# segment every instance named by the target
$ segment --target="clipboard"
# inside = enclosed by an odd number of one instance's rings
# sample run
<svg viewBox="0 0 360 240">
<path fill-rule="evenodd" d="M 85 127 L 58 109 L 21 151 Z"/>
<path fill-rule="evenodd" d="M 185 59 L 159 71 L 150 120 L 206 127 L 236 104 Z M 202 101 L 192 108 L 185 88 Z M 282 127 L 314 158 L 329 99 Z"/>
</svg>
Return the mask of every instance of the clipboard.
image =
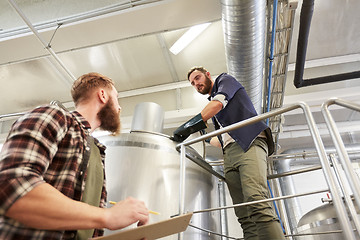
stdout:
<svg viewBox="0 0 360 240">
<path fill-rule="evenodd" d="M 170 235 L 185 231 L 189 223 L 193 213 L 189 213 L 171 218 L 167 220 L 160 221 L 156 223 L 150 224 L 127 230 L 122 231 L 109 235 L 100 237 L 92 238 L 98 240 L 140 240 L 144 238 L 151 240 L 161 238 Z"/>
</svg>

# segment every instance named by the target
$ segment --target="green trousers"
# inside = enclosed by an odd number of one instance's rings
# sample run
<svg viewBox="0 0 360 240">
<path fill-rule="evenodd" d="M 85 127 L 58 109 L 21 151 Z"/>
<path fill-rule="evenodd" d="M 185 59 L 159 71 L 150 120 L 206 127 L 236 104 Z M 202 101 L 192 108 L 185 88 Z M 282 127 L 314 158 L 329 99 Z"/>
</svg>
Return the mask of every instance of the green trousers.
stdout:
<svg viewBox="0 0 360 240">
<path fill-rule="evenodd" d="M 238 143 L 232 143 L 225 147 L 224 152 L 224 169 L 226 181 L 234 204 L 237 204 L 252 201 L 265 199 L 269 198 L 269 194 L 267 186 L 267 156 L 268 148 L 265 140 L 261 138 L 257 138 L 252 144 L 248 151 L 244 152 Z M 281 240 L 285 239 L 280 223 L 273 209 L 272 203 L 267 202 L 265 203 L 259 203 L 235 208 L 235 213 L 243 230 L 245 240 Z"/>
</svg>

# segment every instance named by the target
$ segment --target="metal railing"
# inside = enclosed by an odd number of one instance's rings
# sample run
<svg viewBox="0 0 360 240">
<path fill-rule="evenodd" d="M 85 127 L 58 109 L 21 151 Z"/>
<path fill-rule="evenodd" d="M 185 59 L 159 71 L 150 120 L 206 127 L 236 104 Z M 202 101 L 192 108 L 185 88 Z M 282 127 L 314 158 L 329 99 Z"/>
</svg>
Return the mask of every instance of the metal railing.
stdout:
<svg viewBox="0 0 360 240">
<path fill-rule="evenodd" d="M 4 118 L 19 117 L 26 114 L 27 113 L 29 112 L 16 112 L 18 113 L 13 113 L 0 115 L 0 121 L 3 117 Z M 54 100 L 49 103 L 51 105 L 56 105 L 67 111 L 68 111 L 66 107 L 59 101 L 55 100 Z"/>
<path fill-rule="evenodd" d="M 344 170 L 347 179 L 354 196 L 355 202 L 360 209 L 360 184 L 359 179 L 356 174 L 351 164 L 349 156 L 336 125 L 334 120 L 329 110 L 329 106 L 334 104 L 356 111 L 360 112 L 360 105 L 346 101 L 336 98 L 332 98 L 322 104 L 321 110 L 323 115 L 331 137 L 337 151 L 338 157 Z M 347 203 L 352 220 L 353 219 L 357 234 L 357 236 L 360 236 L 360 223 L 352 201 L 348 197 L 348 195 L 344 192 L 345 203 Z M 332 157 L 332 160 L 335 170 L 337 170 L 337 166 L 336 161 L 334 157 Z M 340 187 L 341 185 L 341 177 L 340 180 Z M 344 188 L 342 187 L 343 191 L 345 191 Z"/>
<path fill-rule="evenodd" d="M 18 117 L 23 115 L 27 112 L 20 112 L 18 113 L 14 113 L 8 114 L 0 115 L 0 120 L 3 118 Z"/>
<path fill-rule="evenodd" d="M 13 113 L 6 114 L 0 115 L 0 134 L 2 134 L 2 119 L 9 118 L 13 118 L 22 116 L 29 112 L 30 110 L 29 111 Z M 54 100 L 49 103 L 51 105 L 56 105 L 60 107 L 66 111 L 68 111 L 68 110 L 61 102 L 57 100 Z"/>
<path fill-rule="evenodd" d="M 18 113 L 13 113 L 0 115 L 0 135 L 3 134 L 3 127 L 4 121 L 2 119 L 8 118 L 12 118 L 19 117 L 25 114 L 25 112 L 20 112 Z"/>
<path fill-rule="evenodd" d="M 326 191 L 330 191 L 333 198 L 333 203 L 341 226 L 344 239 L 351 240 L 355 240 L 356 238 L 349 219 L 347 215 L 346 209 L 340 193 L 337 187 L 337 180 L 331 170 L 331 164 L 328 160 L 324 145 L 320 136 L 319 130 L 317 128 L 312 114 L 308 105 L 303 102 L 299 102 L 299 103 L 277 109 L 271 111 L 245 120 L 206 134 L 194 139 L 186 141 L 177 145 L 177 148 L 180 148 L 180 188 L 179 211 L 180 215 L 185 213 L 185 189 L 186 181 L 185 183 L 186 161 L 186 146 L 205 140 L 205 139 L 219 135 L 223 133 L 231 131 L 238 128 L 244 127 L 257 122 L 262 121 L 268 118 L 278 115 L 300 108 L 302 109 L 312 137 L 314 142 L 324 175 L 327 184 L 329 189 L 306 193 L 278 197 L 261 200 L 262 202 L 271 201 L 313 194 Z M 260 201 L 249 202 L 235 205 L 203 210 L 193 211 L 195 213 L 218 210 L 253 204 Z M 183 239 L 183 235 L 181 233 L 178 239 Z"/>
</svg>

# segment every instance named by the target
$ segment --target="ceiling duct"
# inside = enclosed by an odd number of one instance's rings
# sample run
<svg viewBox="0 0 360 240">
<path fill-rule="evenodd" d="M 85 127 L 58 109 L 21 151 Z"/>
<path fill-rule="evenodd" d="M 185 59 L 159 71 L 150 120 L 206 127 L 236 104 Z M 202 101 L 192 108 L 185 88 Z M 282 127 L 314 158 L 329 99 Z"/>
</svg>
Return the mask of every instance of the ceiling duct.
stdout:
<svg viewBox="0 0 360 240">
<path fill-rule="evenodd" d="M 265 15 L 266 1 L 264 0 L 257 1 L 249 0 L 221 0 L 222 8 L 222 21 L 224 32 L 225 50 L 228 72 L 232 75 L 243 85 L 252 101 L 257 112 L 261 114 L 263 72 L 264 56 L 265 30 Z"/>
</svg>

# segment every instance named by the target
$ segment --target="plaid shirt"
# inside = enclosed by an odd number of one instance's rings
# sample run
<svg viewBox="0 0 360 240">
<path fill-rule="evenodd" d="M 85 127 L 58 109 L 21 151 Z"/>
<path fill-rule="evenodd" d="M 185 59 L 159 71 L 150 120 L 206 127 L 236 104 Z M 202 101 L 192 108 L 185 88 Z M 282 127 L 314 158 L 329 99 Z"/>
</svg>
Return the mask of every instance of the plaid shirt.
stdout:
<svg viewBox="0 0 360 240">
<path fill-rule="evenodd" d="M 30 239 L 74 239 L 77 230 L 59 231 L 40 230 L 29 228 L 18 222 L 8 217 L 4 216 L 6 212 L 16 200 L 20 198 L 40 184 L 46 182 L 53 186 L 65 195 L 72 199 L 80 201 L 84 190 L 87 166 L 90 155 L 90 150 L 87 139 L 89 135 L 90 124 L 76 111 L 70 113 L 56 106 L 47 106 L 37 108 L 20 118 L 14 123 L 0 154 L 0 239 L 17 239 L 15 240 Z M 102 160 L 102 164 L 104 169 L 105 147 L 95 139 L 95 143 L 99 147 Z M 100 207 L 105 207 L 106 197 L 105 178 L 101 196 Z M 96 230 L 93 236 L 102 236 L 103 230 Z"/>
</svg>

